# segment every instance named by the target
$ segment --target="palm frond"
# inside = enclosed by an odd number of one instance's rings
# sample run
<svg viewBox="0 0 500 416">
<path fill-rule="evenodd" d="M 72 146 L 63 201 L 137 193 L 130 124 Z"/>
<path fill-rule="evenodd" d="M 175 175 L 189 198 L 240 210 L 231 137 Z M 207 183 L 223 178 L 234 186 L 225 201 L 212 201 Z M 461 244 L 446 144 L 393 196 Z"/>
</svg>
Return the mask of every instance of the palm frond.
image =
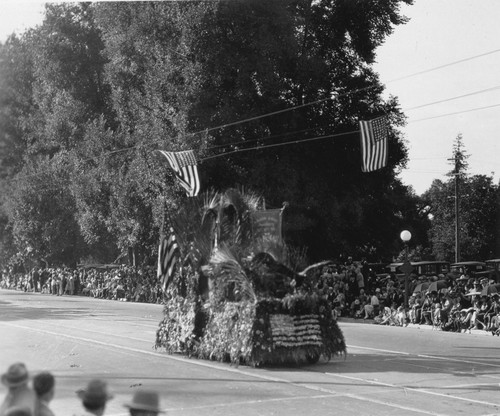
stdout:
<svg viewBox="0 0 500 416">
<path fill-rule="evenodd" d="M 257 297 L 252 284 L 239 260 L 238 256 L 227 246 L 222 246 L 213 254 L 210 260 L 210 263 L 212 267 L 212 274 L 214 279 L 214 283 L 220 290 L 224 291 L 228 289 L 232 286 L 234 287 L 234 292 L 239 294 L 239 297 L 255 302 Z"/>
</svg>

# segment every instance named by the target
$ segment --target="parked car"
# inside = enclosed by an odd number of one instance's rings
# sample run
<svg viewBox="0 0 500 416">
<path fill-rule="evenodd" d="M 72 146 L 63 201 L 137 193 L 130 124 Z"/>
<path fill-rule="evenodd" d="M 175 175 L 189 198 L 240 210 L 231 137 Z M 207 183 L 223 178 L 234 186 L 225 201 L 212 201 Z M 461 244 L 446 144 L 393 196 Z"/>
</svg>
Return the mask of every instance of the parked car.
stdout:
<svg viewBox="0 0 500 416">
<path fill-rule="evenodd" d="M 491 273 L 491 279 L 493 279 L 497 282 L 500 282 L 500 259 L 491 259 L 485 261 L 486 265 L 486 269 Z"/>
<path fill-rule="evenodd" d="M 484 274 L 483 272 L 487 271 L 487 267 L 485 262 L 477 261 L 468 261 L 462 262 L 455 263 L 451 265 L 451 271 L 456 273 L 460 275 L 464 274 L 473 277 L 479 274 Z"/>
<path fill-rule="evenodd" d="M 443 261 L 422 261 L 418 262 L 412 262 L 410 263 L 413 269 L 412 272 L 419 276 L 438 276 L 441 274 L 446 275 L 450 270 L 450 263 Z M 401 261 L 396 263 L 392 263 L 387 266 L 388 269 L 399 277 L 404 277 L 404 273 L 402 272 L 401 267 L 403 264 Z"/>
</svg>

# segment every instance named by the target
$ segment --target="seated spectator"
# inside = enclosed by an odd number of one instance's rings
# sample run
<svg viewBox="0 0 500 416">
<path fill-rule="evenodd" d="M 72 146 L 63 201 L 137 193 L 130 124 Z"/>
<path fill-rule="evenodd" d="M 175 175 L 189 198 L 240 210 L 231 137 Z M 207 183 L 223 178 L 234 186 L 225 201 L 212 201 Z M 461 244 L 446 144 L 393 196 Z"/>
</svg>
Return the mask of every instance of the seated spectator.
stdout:
<svg viewBox="0 0 500 416">
<path fill-rule="evenodd" d="M 486 325 L 485 321 L 486 317 L 486 316 L 489 312 L 492 306 L 491 302 L 487 296 L 483 296 L 481 299 L 480 303 L 480 307 L 478 311 L 477 312 L 475 319 L 475 325 L 477 329 L 485 329 Z"/>
<path fill-rule="evenodd" d="M 364 310 L 364 306 L 357 297 L 351 304 L 350 307 L 350 317 L 357 319 L 362 317 L 363 315 Z"/>
<path fill-rule="evenodd" d="M 33 379 L 33 387 L 36 393 L 38 398 L 35 412 L 36 416 L 54 416 L 54 414 L 49 407 L 50 401 L 54 398 L 55 390 L 55 381 L 54 377 L 51 373 L 47 372 L 43 372 L 36 375 Z"/>
<path fill-rule="evenodd" d="M 452 306 L 452 308 L 448 314 L 447 319 L 446 321 L 442 321 L 441 329 L 444 331 L 457 332 L 461 332 L 460 312 L 460 308 L 458 304 Z"/>
<path fill-rule="evenodd" d="M 475 308 L 471 307 L 469 308 L 465 308 L 460 310 L 460 325 L 464 332 L 471 329 L 473 327 L 471 326 L 472 318 L 474 313 L 474 309 Z"/>
<path fill-rule="evenodd" d="M 486 330 L 492 330 L 492 323 L 493 325 L 492 319 L 500 313 L 500 299 L 497 293 L 492 296 L 491 306 L 489 310 L 485 315 L 485 320 Z"/>
<path fill-rule="evenodd" d="M 441 327 L 441 318 L 442 304 L 438 302 L 434 303 L 432 308 L 431 309 L 431 317 L 432 325 L 437 327 Z"/>
<path fill-rule="evenodd" d="M 385 325 L 390 325 L 393 319 L 392 310 L 390 307 L 386 306 L 384 302 L 383 302 L 379 305 L 380 307 L 380 311 L 378 315 L 374 318 L 374 324 Z"/>
<path fill-rule="evenodd" d="M 398 306 L 394 303 L 393 314 L 394 320 L 394 324 L 397 326 L 403 326 L 407 325 L 407 319 L 404 306 L 402 305 Z"/>
<path fill-rule="evenodd" d="M 432 309 L 433 303 L 429 293 L 427 294 L 423 302 L 421 310 L 421 314 L 422 318 L 420 323 L 423 324 L 432 325 Z"/>
<path fill-rule="evenodd" d="M 375 294 L 370 297 L 370 303 L 366 304 L 364 307 L 365 315 L 363 319 L 368 319 L 379 313 L 379 307 L 380 303 L 379 299 L 380 293 L 380 289 L 378 288 L 376 289 L 375 290 Z"/>
</svg>

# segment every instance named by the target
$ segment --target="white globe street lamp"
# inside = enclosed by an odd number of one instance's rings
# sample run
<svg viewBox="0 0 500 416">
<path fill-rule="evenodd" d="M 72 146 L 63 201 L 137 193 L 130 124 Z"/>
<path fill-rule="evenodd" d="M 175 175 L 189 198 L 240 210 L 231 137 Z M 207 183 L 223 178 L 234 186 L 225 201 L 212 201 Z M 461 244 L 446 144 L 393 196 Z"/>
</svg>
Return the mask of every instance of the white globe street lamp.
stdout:
<svg viewBox="0 0 500 416">
<path fill-rule="evenodd" d="M 404 230 L 400 233 L 400 237 L 401 239 L 405 244 L 409 242 L 412 236 L 410 231 L 406 230 Z"/>
<path fill-rule="evenodd" d="M 405 280 L 404 303 L 406 319 L 408 319 L 407 312 L 408 314 L 408 306 L 409 308 L 408 299 L 409 279 L 409 275 L 412 269 L 411 264 L 409 261 L 408 247 L 408 243 L 411 238 L 411 232 L 407 230 L 403 230 L 400 234 L 400 239 L 404 242 L 405 246 L 405 260 L 402 266 L 402 269 L 405 274 Z"/>
</svg>

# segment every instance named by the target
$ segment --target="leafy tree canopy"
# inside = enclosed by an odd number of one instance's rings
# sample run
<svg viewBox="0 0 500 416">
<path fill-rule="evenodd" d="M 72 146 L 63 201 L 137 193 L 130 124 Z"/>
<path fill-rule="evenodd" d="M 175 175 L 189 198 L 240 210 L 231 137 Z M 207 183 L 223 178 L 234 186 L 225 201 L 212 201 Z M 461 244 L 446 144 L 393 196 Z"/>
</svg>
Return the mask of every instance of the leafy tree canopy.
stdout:
<svg viewBox="0 0 500 416">
<path fill-rule="evenodd" d="M 0 48 L 2 66 L 10 56 L 6 78 L 1 79 L 0 123 L 10 126 L 0 143 L 16 142 L 17 153 L 1 160 L 2 166 L 11 165 L 6 181 L 18 180 L 25 183 L 1 197 L 9 208 L 35 197 L 45 185 L 67 198 L 58 223 L 72 233 L 74 257 L 102 253 L 105 246 L 113 252 L 141 246 L 146 258 L 154 255 L 164 205 L 171 215 L 181 209 L 184 196 L 164 162 L 154 156 L 155 149 L 196 151 L 203 187 L 221 190 L 243 186 L 263 194 L 267 207 L 280 207 L 285 200 L 290 204 L 285 214 L 285 237 L 296 246 L 308 247 L 311 259 L 337 256 L 344 252 L 358 257 L 389 258 L 398 246 L 398 233 L 409 221 L 416 227 L 425 227 L 425 219 L 414 205 L 415 195 L 397 179 L 397 172 L 406 162 L 406 146 L 397 128 L 405 123 L 396 98 L 382 99 L 383 87 L 372 67 L 377 48 L 405 19 L 399 12 L 400 4 L 412 1 L 293 0 L 279 1 L 252 0 L 246 1 L 180 2 L 67 3 L 47 5 L 44 24 L 19 38 L 12 38 Z M 385 113 L 390 121 L 388 167 L 370 174 L 361 173 L 358 120 L 373 118 Z M 46 217 L 31 207 L 31 201 L 8 211 L 8 222 L 17 242 L 34 240 Z M 33 246 L 40 256 L 49 246 L 39 243 Z M 32 213 L 30 228 L 21 225 Z M 46 179 L 42 185 L 28 175 Z M 57 169 L 47 167 L 57 160 Z M 421 232 L 421 243 L 425 243 L 425 232 Z M 334 137 L 310 140 L 329 135 Z"/>
</svg>

